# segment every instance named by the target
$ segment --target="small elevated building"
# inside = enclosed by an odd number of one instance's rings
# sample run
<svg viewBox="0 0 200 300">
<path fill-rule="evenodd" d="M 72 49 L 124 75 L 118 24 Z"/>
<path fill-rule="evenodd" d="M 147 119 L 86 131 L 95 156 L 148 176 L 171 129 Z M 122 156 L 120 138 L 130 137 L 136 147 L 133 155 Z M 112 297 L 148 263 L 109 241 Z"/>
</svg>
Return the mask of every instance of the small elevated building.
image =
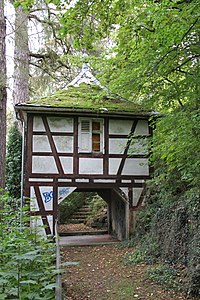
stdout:
<svg viewBox="0 0 200 300">
<path fill-rule="evenodd" d="M 108 231 L 113 233 L 121 240 L 128 238 L 133 229 L 133 211 L 144 205 L 145 197 L 145 181 L 150 178 L 150 170 L 148 160 L 148 151 L 146 143 L 147 137 L 151 135 L 151 128 L 149 124 L 149 119 L 152 113 L 146 111 L 140 106 L 132 102 L 123 99 L 115 95 L 111 95 L 107 89 L 101 86 L 91 73 L 86 64 L 84 64 L 82 71 L 65 90 L 61 90 L 48 97 L 19 104 L 15 106 L 18 115 L 24 123 L 25 154 L 24 167 L 24 196 L 30 198 L 31 214 L 39 216 L 39 223 L 45 226 L 44 230 L 47 235 L 53 235 L 55 222 L 58 218 L 59 203 L 71 193 L 75 191 L 95 191 L 108 203 Z"/>
</svg>

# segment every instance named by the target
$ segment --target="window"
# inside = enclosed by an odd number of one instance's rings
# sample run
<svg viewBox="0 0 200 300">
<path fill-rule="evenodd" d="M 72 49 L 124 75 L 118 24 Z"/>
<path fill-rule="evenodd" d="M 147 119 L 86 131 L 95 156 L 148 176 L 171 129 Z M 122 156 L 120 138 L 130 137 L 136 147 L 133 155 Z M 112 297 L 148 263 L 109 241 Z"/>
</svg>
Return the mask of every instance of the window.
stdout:
<svg viewBox="0 0 200 300">
<path fill-rule="evenodd" d="M 100 140 L 101 130 L 100 132 L 101 126 L 99 125 L 101 125 L 99 121 L 92 121 L 92 152 L 100 152 L 100 150 L 101 146 L 100 148 L 101 138 Z"/>
<path fill-rule="evenodd" d="M 91 152 L 98 153 L 103 151 L 103 120 L 89 119 L 81 118 L 79 124 L 79 151 L 82 152 Z"/>
</svg>

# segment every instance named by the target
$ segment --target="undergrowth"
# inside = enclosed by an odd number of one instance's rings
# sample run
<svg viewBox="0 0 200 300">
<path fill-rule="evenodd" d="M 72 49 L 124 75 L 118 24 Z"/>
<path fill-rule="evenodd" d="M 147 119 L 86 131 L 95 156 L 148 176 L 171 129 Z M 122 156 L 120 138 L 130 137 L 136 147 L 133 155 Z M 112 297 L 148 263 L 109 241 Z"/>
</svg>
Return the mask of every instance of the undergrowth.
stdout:
<svg viewBox="0 0 200 300">
<path fill-rule="evenodd" d="M 84 204 L 87 198 L 88 193 L 80 192 L 74 192 L 71 194 L 59 204 L 60 218 L 60 222 L 61 224 L 66 223 L 72 214 L 79 208 Z"/>
<path fill-rule="evenodd" d="M 37 235 L 37 229 L 31 229 L 28 225 L 30 221 L 26 208 L 20 211 L 20 208 L 16 207 L 16 201 L 5 194 L 0 196 L 0 206 L 3 207 L 0 211 L 0 267 L 0 299 L 19 299 L 23 300 L 28 299 L 45 299 L 47 300 L 54 299 L 55 295 L 55 276 L 57 272 L 54 265 L 55 257 L 55 247 L 53 242 L 49 243 L 47 239 Z"/>
<path fill-rule="evenodd" d="M 178 290 L 180 285 L 178 278 L 178 271 L 172 266 L 164 264 L 157 266 L 148 270 L 147 273 L 147 277 L 152 280 L 159 284 L 163 285 L 167 290 Z"/>
<path fill-rule="evenodd" d="M 143 211 L 138 212 L 137 219 L 137 223 L 135 233 L 132 239 L 121 244 L 121 247 L 127 246 L 134 247 L 134 251 L 123 258 L 125 264 L 136 264 L 140 263 L 155 264 L 159 263 L 159 267 L 148 272 L 148 277 L 162 284 L 166 283 L 167 288 L 174 288 L 179 289 L 193 296 L 200 296 L 200 242 L 199 231 L 200 227 L 199 212 L 199 193 L 197 189 L 191 189 L 179 195 L 163 193 L 152 194 L 146 207 Z M 174 281 L 173 277 L 180 269 L 184 271 L 182 280 Z"/>
</svg>

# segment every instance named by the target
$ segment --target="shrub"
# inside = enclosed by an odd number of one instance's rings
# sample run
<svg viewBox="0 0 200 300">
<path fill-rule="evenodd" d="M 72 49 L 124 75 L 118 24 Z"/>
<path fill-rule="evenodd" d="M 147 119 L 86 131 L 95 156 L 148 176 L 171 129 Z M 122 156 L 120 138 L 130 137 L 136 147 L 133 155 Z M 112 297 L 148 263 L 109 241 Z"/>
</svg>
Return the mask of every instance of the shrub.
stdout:
<svg viewBox="0 0 200 300">
<path fill-rule="evenodd" d="M 0 212 L 1 223 L 0 224 L 0 263 L 1 267 L 0 272 L 0 299 L 44 299 L 49 300 L 54 298 L 55 278 L 56 273 L 54 263 L 54 259 L 55 248 L 53 243 L 49 244 L 48 240 L 36 234 L 37 230 L 31 229 L 27 226 L 29 219 L 28 215 L 25 209 L 21 212 L 19 208 L 11 209 L 10 203 L 13 203 L 7 194 L 0 197 L 0 204 L 4 203 L 4 207 Z M 20 224 L 20 218 L 22 221 Z M 22 218 L 19 217 L 21 214 Z"/>
<path fill-rule="evenodd" d="M 174 290 L 178 289 L 179 283 L 177 279 L 177 272 L 175 268 L 171 266 L 164 264 L 166 265 L 160 265 L 154 268 L 149 269 L 147 272 L 147 274 L 148 278 L 158 283 L 163 285 L 166 289 L 171 290 L 171 289 Z"/>
<path fill-rule="evenodd" d="M 181 280 L 180 283 L 180 288 L 194 296 L 199 296 L 200 292 L 200 244 L 199 231 L 200 227 L 199 216 L 199 190 L 196 188 L 191 188 L 183 193 L 175 195 L 171 194 L 170 191 L 161 193 L 158 191 L 153 195 L 144 211 L 139 212 L 137 216 L 136 232 L 129 244 L 137 247 L 137 250 L 127 257 L 125 257 L 125 263 L 138 263 L 142 262 L 149 263 L 156 262 L 172 265 L 178 269 L 181 265 L 184 270 L 185 268 L 184 281 L 184 285 L 181 286 Z M 168 199 L 165 198 L 168 193 Z"/>
<path fill-rule="evenodd" d="M 99 196 L 97 194 L 93 193 L 92 198 L 91 196 L 89 204 L 91 208 L 91 216 L 94 217 L 98 216 L 98 215 L 102 210 L 102 209 L 107 207 L 107 203 Z"/>
<path fill-rule="evenodd" d="M 22 148 L 22 138 L 21 134 L 18 129 L 17 125 L 15 122 L 10 128 L 8 135 L 7 149 L 6 162 L 6 188 L 10 195 L 15 198 L 19 198 L 20 197 L 21 185 L 21 170 Z"/>
</svg>

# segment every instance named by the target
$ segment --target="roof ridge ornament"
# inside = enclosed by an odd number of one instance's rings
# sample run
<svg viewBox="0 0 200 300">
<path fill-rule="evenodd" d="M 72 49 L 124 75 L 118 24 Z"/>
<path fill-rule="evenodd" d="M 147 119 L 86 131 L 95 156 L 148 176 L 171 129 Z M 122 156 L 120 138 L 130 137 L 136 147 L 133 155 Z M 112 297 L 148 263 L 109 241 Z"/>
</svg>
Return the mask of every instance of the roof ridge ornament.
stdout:
<svg viewBox="0 0 200 300">
<path fill-rule="evenodd" d="M 88 62 L 84 62 L 82 66 L 82 68 L 78 75 L 66 86 L 68 87 L 72 86 L 77 87 L 82 83 L 85 83 L 89 85 L 97 85 L 104 90 L 109 90 L 106 87 L 102 86 L 100 82 L 92 73 L 90 67 L 89 69 L 89 64 Z"/>
</svg>

